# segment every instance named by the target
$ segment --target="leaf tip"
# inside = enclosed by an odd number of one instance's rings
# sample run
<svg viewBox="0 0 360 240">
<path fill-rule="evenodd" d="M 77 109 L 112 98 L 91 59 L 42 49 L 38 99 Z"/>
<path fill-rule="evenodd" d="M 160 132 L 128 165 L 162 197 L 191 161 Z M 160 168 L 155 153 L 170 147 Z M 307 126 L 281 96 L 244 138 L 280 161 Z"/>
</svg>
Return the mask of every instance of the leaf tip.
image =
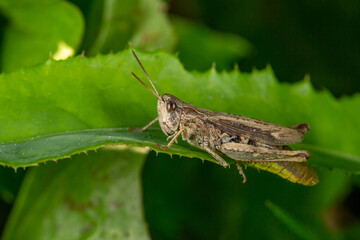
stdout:
<svg viewBox="0 0 360 240">
<path fill-rule="evenodd" d="M 216 62 L 213 62 L 211 68 L 211 73 L 216 72 Z"/>
<path fill-rule="evenodd" d="M 268 70 L 271 70 L 272 72 L 272 68 L 270 63 L 268 63 L 267 65 L 266 63 L 266 68 L 264 69 Z"/>
<path fill-rule="evenodd" d="M 236 71 L 239 71 L 239 66 L 237 62 L 235 62 L 234 65 L 234 69 L 232 70 Z"/>
<path fill-rule="evenodd" d="M 310 83 L 310 74 L 306 74 L 304 77 L 303 81 L 309 83 Z"/>
</svg>

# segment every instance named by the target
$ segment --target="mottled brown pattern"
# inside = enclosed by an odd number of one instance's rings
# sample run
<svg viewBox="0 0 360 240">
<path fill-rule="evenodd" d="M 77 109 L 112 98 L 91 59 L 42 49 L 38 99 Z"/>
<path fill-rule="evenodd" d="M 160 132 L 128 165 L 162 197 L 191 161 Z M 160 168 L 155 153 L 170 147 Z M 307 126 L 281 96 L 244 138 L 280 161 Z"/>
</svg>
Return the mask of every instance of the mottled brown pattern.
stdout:
<svg viewBox="0 0 360 240">
<path fill-rule="evenodd" d="M 171 139 L 167 146 L 159 146 L 163 149 L 169 149 L 180 135 L 191 144 L 203 149 L 216 159 L 221 166 L 228 167 L 229 165 L 220 155 L 224 154 L 236 161 L 236 165 L 245 182 L 246 178 L 240 162 L 274 173 L 290 181 L 306 185 L 315 185 L 318 181 L 316 173 L 306 162 L 310 155 L 309 151 L 303 150 L 293 151 L 286 145 L 301 142 L 309 129 L 307 124 L 303 123 L 287 127 L 272 123 L 231 114 L 215 112 L 206 109 L 202 109 L 182 101 L 173 95 L 167 94 L 160 96 L 158 92 L 143 66 L 133 51 L 135 57 L 152 86 L 152 89 L 133 73 L 134 77 L 158 98 L 157 109 L 158 113 L 158 117 L 142 128 L 136 131 L 144 131 L 158 120 L 162 131 Z"/>
<path fill-rule="evenodd" d="M 182 113 L 179 118 L 179 129 L 183 129 L 182 138 L 197 147 L 204 148 L 204 144 L 220 154 L 220 152 L 235 160 L 241 161 L 260 169 L 274 173 L 290 181 L 306 185 L 315 185 L 318 181 L 316 173 L 306 162 L 310 155 L 308 151 L 304 150 L 292 151 L 286 144 L 301 142 L 309 128 L 307 124 L 300 124 L 288 127 L 245 117 L 224 113 L 213 112 L 205 109 L 198 108 L 190 104 L 183 102 L 175 97 L 167 94 L 166 98 L 176 103 L 177 107 L 182 109 Z M 170 122 L 173 122 L 173 118 L 169 118 Z"/>
</svg>

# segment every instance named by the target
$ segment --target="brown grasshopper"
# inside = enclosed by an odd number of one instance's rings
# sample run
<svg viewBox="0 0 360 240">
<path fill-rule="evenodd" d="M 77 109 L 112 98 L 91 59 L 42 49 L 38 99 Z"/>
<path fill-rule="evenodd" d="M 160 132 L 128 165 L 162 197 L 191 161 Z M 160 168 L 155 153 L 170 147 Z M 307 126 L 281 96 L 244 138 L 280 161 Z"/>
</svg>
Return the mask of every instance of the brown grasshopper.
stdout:
<svg viewBox="0 0 360 240">
<path fill-rule="evenodd" d="M 144 131 L 158 121 L 163 132 L 167 135 L 170 140 L 167 146 L 154 145 L 163 149 L 169 149 L 181 134 L 182 139 L 195 146 L 204 150 L 212 156 L 218 163 L 224 167 L 230 166 L 221 155 L 223 154 L 235 160 L 239 172 L 243 177 L 243 182 L 246 183 L 246 177 L 241 166 L 241 162 L 276 174 L 292 182 L 299 183 L 305 185 L 314 185 L 319 182 L 316 173 L 307 163 L 310 153 L 306 150 L 301 150 L 293 151 L 286 145 L 297 143 L 302 141 L 309 128 L 308 124 L 304 123 L 288 127 L 272 123 L 232 114 L 216 112 L 200 108 L 185 102 L 170 94 L 160 95 L 134 51 L 132 51 L 135 57 L 153 88 L 148 87 L 143 81 L 132 72 L 133 76 L 158 98 L 157 107 L 158 117 L 141 129 L 135 129 L 135 131 Z"/>
</svg>

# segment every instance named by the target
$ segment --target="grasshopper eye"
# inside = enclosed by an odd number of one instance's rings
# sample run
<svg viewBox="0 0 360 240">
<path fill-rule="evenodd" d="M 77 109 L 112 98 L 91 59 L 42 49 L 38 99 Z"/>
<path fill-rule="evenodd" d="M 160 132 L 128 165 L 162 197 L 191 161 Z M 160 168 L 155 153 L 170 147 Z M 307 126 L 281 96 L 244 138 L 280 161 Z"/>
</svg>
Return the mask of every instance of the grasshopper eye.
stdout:
<svg viewBox="0 0 360 240">
<path fill-rule="evenodd" d="M 174 102 L 170 102 L 168 103 L 167 103 L 166 107 L 168 112 L 171 112 L 175 110 L 176 108 L 176 104 Z"/>
</svg>

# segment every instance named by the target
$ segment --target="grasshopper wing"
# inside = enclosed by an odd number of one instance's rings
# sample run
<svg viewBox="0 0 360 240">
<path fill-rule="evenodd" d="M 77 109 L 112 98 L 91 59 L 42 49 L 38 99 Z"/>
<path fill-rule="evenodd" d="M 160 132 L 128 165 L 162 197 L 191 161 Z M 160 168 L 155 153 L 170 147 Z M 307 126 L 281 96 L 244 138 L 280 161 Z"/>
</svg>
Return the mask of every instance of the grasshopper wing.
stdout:
<svg viewBox="0 0 360 240">
<path fill-rule="evenodd" d="M 210 123 L 217 127 L 223 132 L 228 134 L 232 136 L 246 136 L 252 140 L 274 146 L 280 146 L 297 143 L 302 141 L 306 133 L 309 129 L 309 126 L 305 123 L 299 124 L 292 126 L 288 127 L 272 123 L 259 120 L 231 114 L 223 113 L 214 113 L 206 118 L 206 122 Z"/>
</svg>

